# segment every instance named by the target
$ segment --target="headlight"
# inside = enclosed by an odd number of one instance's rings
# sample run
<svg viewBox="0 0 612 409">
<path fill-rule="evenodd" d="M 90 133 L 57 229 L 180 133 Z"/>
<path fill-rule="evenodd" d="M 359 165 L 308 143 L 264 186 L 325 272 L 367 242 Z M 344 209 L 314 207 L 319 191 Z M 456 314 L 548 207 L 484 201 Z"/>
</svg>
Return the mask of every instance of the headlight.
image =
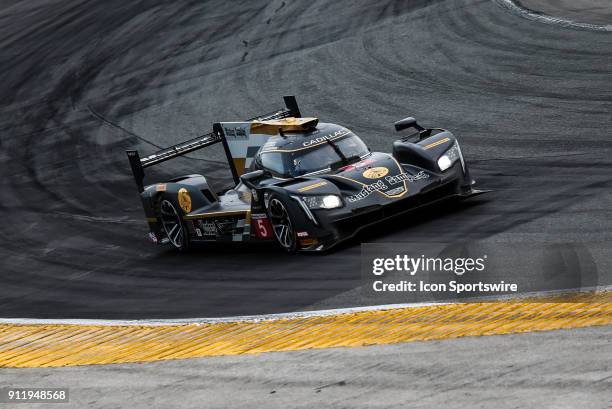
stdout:
<svg viewBox="0 0 612 409">
<path fill-rule="evenodd" d="M 438 159 L 438 165 L 441 171 L 445 171 L 446 170 L 452 166 L 452 162 L 450 158 L 445 154 Z"/>
<path fill-rule="evenodd" d="M 465 173 L 465 166 L 461 151 L 458 142 L 455 142 L 453 146 L 449 149 L 439 158 L 437 162 L 439 167 L 442 172 L 450 168 L 457 160 L 461 161 L 462 168 Z"/>
<path fill-rule="evenodd" d="M 302 197 L 303 201 L 309 209 L 332 209 L 344 206 L 340 197 L 336 195 L 325 195 L 323 196 L 306 196 Z"/>
</svg>

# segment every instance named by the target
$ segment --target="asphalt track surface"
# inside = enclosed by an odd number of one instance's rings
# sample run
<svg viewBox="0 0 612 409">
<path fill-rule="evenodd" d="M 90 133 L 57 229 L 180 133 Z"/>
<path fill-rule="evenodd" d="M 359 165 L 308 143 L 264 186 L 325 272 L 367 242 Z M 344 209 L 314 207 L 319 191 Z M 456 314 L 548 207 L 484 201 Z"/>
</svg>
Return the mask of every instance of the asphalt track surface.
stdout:
<svg viewBox="0 0 612 409">
<path fill-rule="evenodd" d="M 496 242 L 571 243 L 608 242 L 612 239 L 612 80 L 612 34 L 544 25 L 514 15 L 491 0 L 325 1 L 227 1 L 66 1 L 5 1 L 0 12 L 0 58 L 3 78 L 0 84 L 0 210 L 0 257 L 1 263 L 0 314 L 4 317 L 72 318 L 173 318 L 261 314 L 358 305 L 360 243 L 490 240 Z M 145 241 L 146 225 L 123 150 L 135 147 L 145 152 L 209 131 L 213 121 L 246 118 L 278 108 L 282 95 L 297 95 L 304 114 L 348 125 L 375 150 L 389 150 L 393 137 L 392 122 L 410 114 L 426 125 L 446 127 L 458 135 L 479 185 L 496 191 L 488 196 L 415 214 L 369 230 L 327 256 L 286 255 L 274 248 L 209 248 L 185 256 L 154 247 Z M 229 183 L 228 169 L 214 154 L 181 160 L 159 167 L 149 181 L 197 171 L 209 175 L 219 188 Z M 105 125 L 92 111 L 123 127 Z"/>
</svg>

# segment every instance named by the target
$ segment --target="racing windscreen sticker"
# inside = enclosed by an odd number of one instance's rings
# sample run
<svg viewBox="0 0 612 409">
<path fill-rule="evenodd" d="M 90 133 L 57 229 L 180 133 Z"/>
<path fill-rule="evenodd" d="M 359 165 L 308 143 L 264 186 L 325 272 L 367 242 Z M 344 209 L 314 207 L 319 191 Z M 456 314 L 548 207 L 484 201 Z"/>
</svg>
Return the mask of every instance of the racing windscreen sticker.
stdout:
<svg viewBox="0 0 612 409">
<path fill-rule="evenodd" d="M 334 132 L 328 135 L 323 136 L 312 139 L 308 141 L 303 142 L 303 147 L 307 147 L 317 145 L 327 141 L 328 140 L 333 140 L 347 135 L 352 132 L 347 129 L 341 129 L 339 130 Z"/>
</svg>

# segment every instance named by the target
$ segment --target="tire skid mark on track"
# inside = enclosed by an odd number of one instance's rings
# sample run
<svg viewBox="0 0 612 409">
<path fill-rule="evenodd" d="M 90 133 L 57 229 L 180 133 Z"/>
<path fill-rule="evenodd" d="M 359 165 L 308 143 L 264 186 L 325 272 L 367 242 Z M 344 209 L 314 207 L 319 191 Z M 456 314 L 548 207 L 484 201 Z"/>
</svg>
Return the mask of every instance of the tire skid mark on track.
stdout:
<svg viewBox="0 0 612 409">
<path fill-rule="evenodd" d="M 607 24 L 605 25 L 601 24 L 583 23 L 564 18 L 544 14 L 530 9 L 523 6 L 518 2 L 514 0 L 493 0 L 501 6 L 527 19 L 543 23 L 565 27 L 579 29 L 608 32 L 612 31 L 612 24 Z"/>
<path fill-rule="evenodd" d="M 0 227 L 0 255 L 3 285 L 0 289 L 0 307 L 4 316 L 129 319 L 243 315 L 355 306 L 359 299 L 344 296 L 359 287 L 359 241 L 421 241 L 493 238 L 500 240 L 524 239 L 611 240 L 610 211 L 599 204 L 609 202 L 609 148 L 610 110 L 609 72 L 610 38 L 596 32 L 565 30 L 512 17 L 492 1 L 466 0 L 355 2 L 289 2 L 266 23 L 280 2 L 242 1 L 233 6 L 245 12 L 238 15 L 219 0 L 174 2 L 148 1 L 92 3 L 66 0 L 53 7 L 38 7 L 34 13 L 14 5 L 0 30 L 6 81 L 0 82 L 0 141 L 4 179 L 0 181 L 0 202 L 9 222 Z M 491 199 L 464 203 L 380 226 L 325 257 L 287 256 L 272 248 L 206 248 L 197 254 L 177 255 L 147 245 L 145 220 L 140 224 L 91 221 L 142 220 L 142 211 L 123 151 L 128 148 L 151 149 L 134 137 L 101 123 L 87 112 L 87 105 L 159 146 L 209 129 L 212 121 L 247 117 L 275 108 L 283 94 L 296 94 L 305 113 L 352 127 L 374 150 L 390 150 L 393 121 L 410 114 L 426 125 L 450 128 L 459 136 L 468 160 L 474 160 L 474 175 L 483 187 L 497 189 Z M 182 159 L 150 171 L 150 181 L 193 172 L 209 175 L 215 187 L 226 180 L 220 165 Z M 241 64 L 242 39 L 248 39 L 249 58 Z M 588 153 L 580 156 L 554 156 L 577 151 Z M 584 222 L 578 227 L 574 221 L 579 214 Z"/>
</svg>

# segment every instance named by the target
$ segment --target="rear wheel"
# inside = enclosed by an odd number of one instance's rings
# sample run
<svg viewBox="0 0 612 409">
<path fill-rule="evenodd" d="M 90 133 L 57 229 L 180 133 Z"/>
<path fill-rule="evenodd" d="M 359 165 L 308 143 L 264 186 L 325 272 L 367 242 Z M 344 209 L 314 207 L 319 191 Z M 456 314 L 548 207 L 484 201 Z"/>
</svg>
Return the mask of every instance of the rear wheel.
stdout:
<svg viewBox="0 0 612 409">
<path fill-rule="evenodd" d="M 269 201 L 267 210 L 274 234 L 279 245 L 287 252 L 293 252 L 297 251 L 297 238 L 293 223 L 287 206 L 280 197 L 273 194 Z"/>
<path fill-rule="evenodd" d="M 188 233 L 181 216 L 181 211 L 175 203 L 167 198 L 162 197 L 158 206 L 158 212 L 163 230 L 171 245 L 179 251 L 187 251 L 190 245 Z"/>
</svg>

